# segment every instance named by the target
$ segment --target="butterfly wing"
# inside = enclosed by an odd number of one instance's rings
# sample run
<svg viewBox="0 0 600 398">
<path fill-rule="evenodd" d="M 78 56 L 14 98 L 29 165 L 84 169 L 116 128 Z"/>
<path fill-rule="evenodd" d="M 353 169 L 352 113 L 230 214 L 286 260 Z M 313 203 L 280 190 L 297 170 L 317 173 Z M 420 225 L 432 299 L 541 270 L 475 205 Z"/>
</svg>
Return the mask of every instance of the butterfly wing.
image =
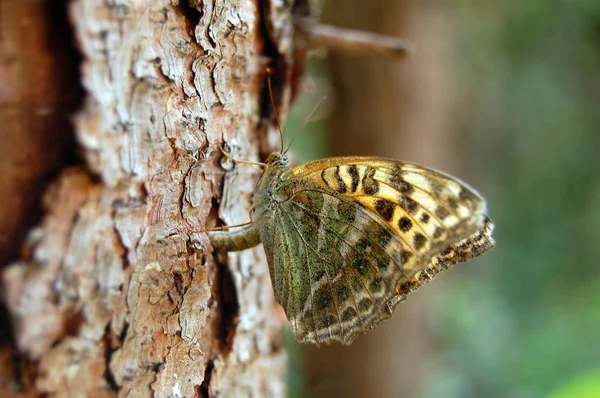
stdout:
<svg viewBox="0 0 600 398">
<path fill-rule="evenodd" d="M 370 157 L 342 157 L 309 162 L 286 171 L 274 189 L 281 200 L 268 215 L 261 233 L 269 261 L 276 298 L 283 305 L 297 341 L 324 343 L 335 341 L 348 343 L 358 334 L 372 329 L 379 323 L 390 316 L 396 304 L 404 299 L 406 295 L 452 264 L 478 256 L 492 247 L 491 223 L 485 214 L 485 202 L 476 192 L 455 178 L 417 165 Z"/>
<path fill-rule="evenodd" d="M 293 179 L 278 185 L 277 194 L 286 198 L 265 215 L 261 236 L 270 267 L 271 276 L 276 299 L 284 308 L 296 339 L 301 342 L 326 343 L 337 341 L 348 344 L 358 334 L 371 330 L 380 322 L 384 314 L 388 318 L 393 309 L 387 302 L 392 296 L 402 264 L 402 244 L 386 224 L 367 212 L 358 204 L 347 199 L 328 188 L 307 180 Z"/>
<path fill-rule="evenodd" d="M 310 162 L 293 168 L 285 173 L 284 178 L 296 178 L 305 179 L 328 187 L 347 198 L 358 203 L 371 213 L 384 220 L 403 242 L 404 251 L 408 250 L 417 257 L 406 263 L 404 268 L 412 268 L 425 257 L 431 257 L 432 253 L 439 253 L 452 244 L 457 243 L 483 229 L 485 223 L 486 203 L 476 191 L 460 180 L 440 172 L 414 164 L 372 157 L 339 157 Z"/>
</svg>

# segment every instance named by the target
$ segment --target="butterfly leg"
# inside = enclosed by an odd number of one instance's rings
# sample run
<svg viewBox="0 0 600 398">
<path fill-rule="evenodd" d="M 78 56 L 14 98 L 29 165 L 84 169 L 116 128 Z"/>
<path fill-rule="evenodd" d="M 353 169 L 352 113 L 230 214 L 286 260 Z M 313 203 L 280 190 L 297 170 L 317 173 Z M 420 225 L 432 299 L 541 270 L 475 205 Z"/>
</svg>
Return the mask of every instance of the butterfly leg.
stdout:
<svg viewBox="0 0 600 398">
<path fill-rule="evenodd" d="M 208 236 L 211 243 L 214 248 L 229 251 L 241 251 L 256 246 L 261 242 L 257 223 L 250 223 L 232 231 L 228 230 L 218 231 L 209 231 Z"/>
<path fill-rule="evenodd" d="M 250 221 L 244 223 L 232 225 L 225 225 L 211 228 L 200 231 L 197 232 L 201 233 L 204 233 L 218 231 L 226 231 L 233 228 L 237 228 L 249 225 L 255 222 L 251 219 Z"/>
</svg>

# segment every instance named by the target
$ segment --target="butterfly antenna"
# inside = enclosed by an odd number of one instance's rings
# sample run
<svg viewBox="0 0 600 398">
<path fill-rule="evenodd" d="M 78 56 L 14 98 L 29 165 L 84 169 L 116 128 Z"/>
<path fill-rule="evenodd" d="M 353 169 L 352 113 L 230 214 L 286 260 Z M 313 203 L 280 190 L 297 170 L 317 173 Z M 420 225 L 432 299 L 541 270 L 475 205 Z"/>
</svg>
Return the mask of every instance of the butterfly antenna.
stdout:
<svg viewBox="0 0 600 398">
<path fill-rule="evenodd" d="M 269 68 L 266 69 L 267 73 L 267 80 L 269 95 L 272 107 L 274 112 L 276 124 L 277 127 L 280 135 L 281 151 L 283 154 L 283 135 L 277 109 L 275 105 L 273 94 L 271 79 L 272 70 Z"/>
<path fill-rule="evenodd" d="M 309 114 L 305 119 L 303 123 L 292 139 L 283 153 L 285 154 L 291 147 L 293 143 L 296 138 L 303 130 L 309 122 L 321 105 L 322 105 L 326 102 L 327 98 L 327 96 L 323 96 L 320 100 L 313 108 Z"/>
</svg>

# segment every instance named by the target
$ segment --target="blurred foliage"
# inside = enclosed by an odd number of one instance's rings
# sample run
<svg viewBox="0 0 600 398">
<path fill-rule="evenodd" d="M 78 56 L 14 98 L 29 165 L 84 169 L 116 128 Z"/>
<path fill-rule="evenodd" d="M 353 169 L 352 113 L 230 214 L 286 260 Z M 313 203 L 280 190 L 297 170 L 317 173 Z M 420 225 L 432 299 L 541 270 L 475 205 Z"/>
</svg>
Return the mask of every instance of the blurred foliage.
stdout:
<svg viewBox="0 0 600 398">
<path fill-rule="evenodd" d="M 438 354 L 427 359 L 430 371 L 423 378 L 423 396 L 428 398 L 517 397 L 600 397 L 600 241 L 600 19 L 600 2 L 595 0 L 506 0 L 502 2 L 460 0 L 444 6 L 458 32 L 455 51 L 456 84 L 463 92 L 457 104 L 462 145 L 468 145 L 470 156 L 468 163 L 480 165 L 472 182 L 488 200 L 490 214 L 496 225 L 495 238 L 498 246 L 484 257 L 463 265 L 436 282 L 445 288 L 430 290 L 435 298 L 430 318 L 431 328 L 440 344 Z M 298 136 L 293 147 L 298 162 L 325 157 L 325 126 L 317 121 Z M 286 139 L 292 137 L 325 90 L 321 88 L 295 107 L 288 119 Z M 302 388 L 301 353 L 287 335 L 290 355 L 290 394 L 294 397 L 306 396 Z M 323 74 L 312 65 L 311 74 L 321 80 Z"/>
<path fill-rule="evenodd" d="M 331 95 L 331 91 L 324 65 L 320 61 L 314 60 L 306 65 L 306 77 L 305 82 L 288 115 L 284 132 L 284 139 L 286 146 L 293 140 L 291 150 L 296 164 L 302 163 L 326 157 L 328 153 L 327 145 L 328 141 L 327 127 L 325 120 L 333 105 L 334 99 Z M 318 105 L 317 111 L 308 120 L 312 110 Z"/>
<path fill-rule="evenodd" d="M 480 2 L 463 0 L 458 2 L 460 38 L 456 68 L 459 86 L 465 90 L 468 104 L 462 126 L 476 163 L 484 165 L 478 172 L 482 179 L 475 184 L 489 201 L 490 214 L 496 225 L 495 235 L 497 246 L 490 254 L 460 267 L 462 271 L 448 275 L 442 294 L 436 296 L 435 310 L 431 315 L 432 328 L 443 346 L 439 356 L 431 359 L 431 373 L 425 378 L 424 397 L 540 397 L 544 396 L 563 397 L 600 396 L 600 374 L 596 372 L 583 382 L 578 378 L 600 364 L 600 213 L 600 3 L 596 0 L 508 0 L 501 2 Z M 589 395 L 576 393 L 579 387 Z"/>
<path fill-rule="evenodd" d="M 288 356 L 287 375 L 287 394 L 288 398 L 302 398 L 308 396 L 306 389 L 305 370 L 302 352 L 302 346 L 294 340 L 294 338 L 290 328 L 286 327 L 283 331 L 284 343 Z"/>
<path fill-rule="evenodd" d="M 548 398 L 570 398 L 574 397 L 581 398 L 595 398 L 600 397 L 600 368 L 588 374 L 581 375 L 569 381 L 550 394 Z"/>
</svg>

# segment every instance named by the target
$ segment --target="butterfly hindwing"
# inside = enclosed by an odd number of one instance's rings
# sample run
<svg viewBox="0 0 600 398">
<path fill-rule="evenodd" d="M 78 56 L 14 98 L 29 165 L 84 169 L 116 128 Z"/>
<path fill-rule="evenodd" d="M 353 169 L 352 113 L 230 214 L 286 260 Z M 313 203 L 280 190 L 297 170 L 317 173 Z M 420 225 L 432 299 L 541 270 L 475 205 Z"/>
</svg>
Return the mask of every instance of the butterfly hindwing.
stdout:
<svg viewBox="0 0 600 398">
<path fill-rule="evenodd" d="M 292 326 L 292 331 L 298 341 L 324 343 L 339 341 L 347 344 L 358 334 L 371 330 L 381 321 L 391 314 L 388 302 L 393 295 L 396 281 L 402 272 L 402 246 L 392 230 L 386 224 L 363 209 L 360 205 L 323 186 L 307 180 L 292 179 L 281 184 L 277 192 L 288 199 L 279 204 L 269 218 L 268 224 L 278 226 L 261 236 L 265 245 L 274 248 L 266 251 L 271 268 L 276 299 L 281 303 Z"/>
</svg>

